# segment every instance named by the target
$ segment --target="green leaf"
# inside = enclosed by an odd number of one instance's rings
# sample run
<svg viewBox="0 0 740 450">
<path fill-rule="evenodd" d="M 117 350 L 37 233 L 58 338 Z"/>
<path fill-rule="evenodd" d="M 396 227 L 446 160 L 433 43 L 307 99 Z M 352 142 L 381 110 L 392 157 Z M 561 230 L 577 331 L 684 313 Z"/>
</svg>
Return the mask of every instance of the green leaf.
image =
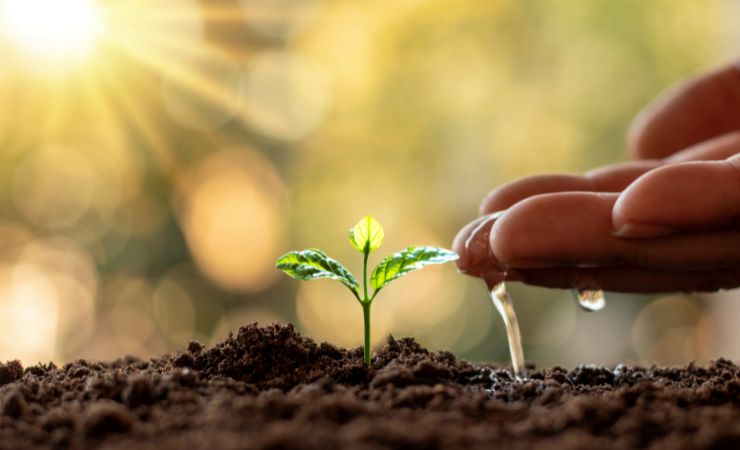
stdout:
<svg viewBox="0 0 740 450">
<path fill-rule="evenodd" d="M 337 261 L 327 255 L 319 249 L 312 248 L 301 251 L 292 251 L 278 258 L 276 263 L 276 267 L 284 272 L 290 277 L 306 281 L 325 278 L 331 279 L 339 281 L 349 288 L 357 297 L 359 294 L 359 285 L 355 277 Z"/>
<path fill-rule="evenodd" d="M 368 215 L 358 222 L 349 232 L 349 239 L 351 244 L 361 253 L 369 252 L 378 248 L 381 246 L 384 236 L 384 231 L 382 227 L 373 217 Z"/>
<path fill-rule="evenodd" d="M 402 276 L 431 264 L 441 264 L 456 260 L 460 257 L 456 253 L 445 249 L 434 247 L 408 247 L 402 251 L 386 257 L 375 268 L 371 276 L 371 282 L 375 292 L 373 296 L 381 289 L 394 280 Z"/>
</svg>

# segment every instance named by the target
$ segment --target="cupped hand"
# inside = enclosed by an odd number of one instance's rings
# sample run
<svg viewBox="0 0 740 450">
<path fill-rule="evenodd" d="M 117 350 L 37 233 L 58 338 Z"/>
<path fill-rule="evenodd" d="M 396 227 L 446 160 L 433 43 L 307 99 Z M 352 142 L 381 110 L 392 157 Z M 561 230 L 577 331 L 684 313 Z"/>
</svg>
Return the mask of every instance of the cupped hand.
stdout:
<svg viewBox="0 0 740 450">
<path fill-rule="evenodd" d="M 600 288 L 620 292 L 712 291 L 740 286 L 740 66 L 732 66 L 689 81 L 669 91 L 642 112 L 634 122 L 628 139 L 630 151 L 635 161 L 600 168 L 581 175 L 540 175 L 517 180 L 492 191 L 483 201 L 479 218 L 461 230 L 452 246 L 461 256 L 458 265 L 460 270 L 494 283 L 505 278 L 548 287 Z M 490 213 L 504 211 L 491 218 Z"/>
</svg>

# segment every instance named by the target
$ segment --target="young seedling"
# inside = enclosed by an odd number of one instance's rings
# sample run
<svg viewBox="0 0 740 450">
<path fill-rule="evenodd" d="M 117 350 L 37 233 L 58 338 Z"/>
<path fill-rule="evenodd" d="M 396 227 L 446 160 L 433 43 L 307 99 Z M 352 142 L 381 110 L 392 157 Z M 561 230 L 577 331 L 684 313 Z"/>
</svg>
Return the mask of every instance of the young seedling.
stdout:
<svg viewBox="0 0 740 450">
<path fill-rule="evenodd" d="M 384 231 L 380 224 L 371 216 L 366 216 L 349 231 L 349 241 L 356 250 L 363 254 L 363 276 L 362 291 L 355 276 L 335 260 L 316 248 L 290 252 L 280 257 L 275 266 L 291 277 L 305 281 L 324 278 L 337 280 L 349 289 L 362 307 L 364 322 L 364 361 L 367 366 L 371 365 L 370 333 L 371 329 L 370 316 L 371 305 L 379 292 L 395 279 L 431 264 L 441 264 L 458 259 L 458 255 L 452 251 L 435 247 L 410 247 L 384 258 L 373 270 L 370 277 L 370 284 L 372 288 L 372 295 L 368 289 L 368 258 L 371 252 L 379 248 L 384 237 Z"/>
</svg>

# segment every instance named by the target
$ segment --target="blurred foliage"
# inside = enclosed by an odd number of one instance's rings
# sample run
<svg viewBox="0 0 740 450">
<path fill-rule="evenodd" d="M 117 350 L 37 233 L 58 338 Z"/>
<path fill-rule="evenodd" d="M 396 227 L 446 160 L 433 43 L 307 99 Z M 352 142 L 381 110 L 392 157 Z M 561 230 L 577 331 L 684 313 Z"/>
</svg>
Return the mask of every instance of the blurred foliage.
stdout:
<svg viewBox="0 0 740 450">
<path fill-rule="evenodd" d="M 624 135 L 631 118 L 648 101 L 673 82 L 737 56 L 739 8 L 732 1 L 611 1 L 419 0 L 356 2 L 337 0 L 132 0 L 98 2 L 101 29 L 88 56 L 67 59 L 56 49 L 52 59 L 29 54 L 3 27 L 0 37 L 0 359 L 67 361 L 77 357 L 112 358 L 127 353 L 145 356 L 183 347 L 191 338 L 213 343 L 247 322 L 293 321 L 310 336 L 344 345 L 360 345 L 361 316 L 340 287 L 328 282 L 299 285 L 278 279 L 274 259 L 292 247 L 320 246 L 342 260 L 355 259 L 350 246 L 337 245 L 356 218 L 370 212 L 387 227 L 386 247 L 397 251 L 407 244 L 448 246 L 458 228 L 474 218 L 480 198 L 494 186 L 521 176 L 546 171 L 579 171 L 624 159 Z M 591 316 L 576 310 L 567 293 L 515 285 L 513 295 L 520 314 L 528 359 L 539 364 L 704 359 L 729 350 L 713 341 L 717 313 L 692 297 L 647 298 L 612 295 L 605 311 Z M 423 344 L 474 359 L 507 359 L 502 327 L 479 282 L 457 275 L 452 267 L 439 267 L 400 281 L 376 306 L 373 334 L 378 344 L 387 333 L 416 336 Z M 65 24 L 66 14 L 50 17 L 43 7 L 36 10 L 40 23 Z"/>
</svg>

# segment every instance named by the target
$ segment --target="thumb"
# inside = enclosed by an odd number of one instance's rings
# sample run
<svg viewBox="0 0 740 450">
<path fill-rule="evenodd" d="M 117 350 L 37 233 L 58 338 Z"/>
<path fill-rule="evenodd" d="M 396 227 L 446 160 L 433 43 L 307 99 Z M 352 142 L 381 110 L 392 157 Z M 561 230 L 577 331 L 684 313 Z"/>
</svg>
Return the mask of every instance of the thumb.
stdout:
<svg viewBox="0 0 740 450">
<path fill-rule="evenodd" d="M 616 236 L 629 238 L 649 238 L 662 236 L 681 231 L 691 231 L 731 226 L 739 223 L 740 215 L 740 153 L 726 160 L 678 163 L 659 168 L 645 174 L 630 185 L 619 197 L 613 208 L 612 218 Z"/>
</svg>

